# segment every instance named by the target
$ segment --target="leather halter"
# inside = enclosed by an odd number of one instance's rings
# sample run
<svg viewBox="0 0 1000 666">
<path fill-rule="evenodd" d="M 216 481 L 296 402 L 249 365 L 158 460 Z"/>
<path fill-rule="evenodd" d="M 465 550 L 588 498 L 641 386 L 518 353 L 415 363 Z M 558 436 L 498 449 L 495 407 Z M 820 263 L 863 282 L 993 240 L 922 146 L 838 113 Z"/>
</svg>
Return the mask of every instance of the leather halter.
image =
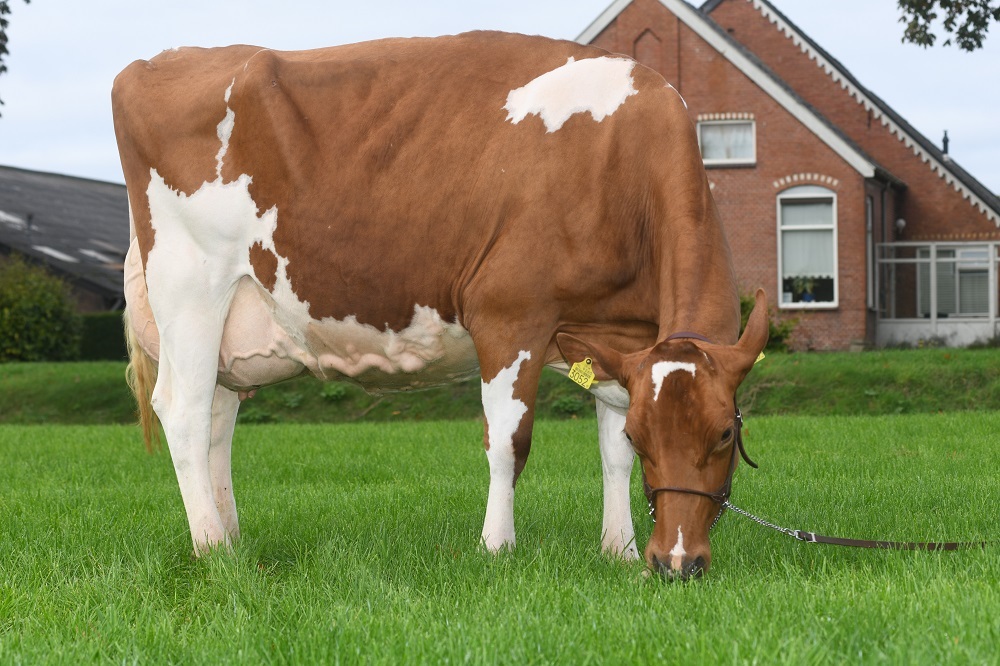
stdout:
<svg viewBox="0 0 1000 666">
<path fill-rule="evenodd" d="M 737 451 L 746 463 L 755 469 L 759 466 L 749 457 L 745 450 L 742 435 L 743 418 L 741 412 L 737 406 L 734 417 L 734 441 L 726 480 L 720 488 L 713 492 L 703 490 L 671 486 L 666 486 L 654 488 L 650 486 L 643 469 L 643 489 L 648 501 L 650 515 L 655 523 L 655 496 L 662 492 L 674 492 L 697 495 L 709 498 L 720 505 L 719 511 L 710 528 L 714 526 L 721 517 L 731 493 L 732 480 L 737 464 Z M 664 341 L 676 339 L 694 339 L 713 344 L 711 340 L 697 333 L 682 331 L 669 335 Z"/>
</svg>

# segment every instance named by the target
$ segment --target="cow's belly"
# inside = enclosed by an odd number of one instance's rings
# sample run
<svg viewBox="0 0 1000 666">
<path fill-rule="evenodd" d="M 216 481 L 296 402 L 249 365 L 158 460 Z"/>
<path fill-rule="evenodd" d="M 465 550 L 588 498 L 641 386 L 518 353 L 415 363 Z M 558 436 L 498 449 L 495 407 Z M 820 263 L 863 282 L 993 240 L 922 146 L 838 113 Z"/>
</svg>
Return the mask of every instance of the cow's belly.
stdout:
<svg viewBox="0 0 1000 666">
<path fill-rule="evenodd" d="M 272 313 L 273 304 L 253 281 L 246 279 L 239 286 L 226 323 L 220 355 L 219 382 L 226 386 L 240 390 L 271 384 L 304 373 L 309 373 L 323 380 L 345 380 L 359 385 L 371 393 L 414 390 L 454 383 L 478 375 L 478 362 L 474 345 L 467 331 L 456 323 L 445 322 L 432 308 L 416 306 L 409 326 L 401 331 L 381 331 L 369 325 L 358 323 L 355 318 L 312 320 L 295 325 L 279 325 L 280 312 Z"/>
<path fill-rule="evenodd" d="M 302 318 L 302 308 L 288 309 L 279 304 L 257 281 L 247 276 L 239 280 L 225 323 L 219 357 L 218 382 L 231 389 L 244 391 L 280 382 L 307 373 L 324 380 L 342 380 L 354 383 L 373 393 L 421 389 L 449 384 L 478 375 L 478 360 L 473 342 L 467 331 L 457 323 L 444 321 L 432 307 L 415 306 L 410 324 L 402 331 L 381 331 L 352 317 L 343 320 Z M 141 348 L 156 362 L 159 357 L 159 334 L 148 301 L 137 245 L 133 242 L 126 260 L 125 290 L 130 322 Z"/>
</svg>

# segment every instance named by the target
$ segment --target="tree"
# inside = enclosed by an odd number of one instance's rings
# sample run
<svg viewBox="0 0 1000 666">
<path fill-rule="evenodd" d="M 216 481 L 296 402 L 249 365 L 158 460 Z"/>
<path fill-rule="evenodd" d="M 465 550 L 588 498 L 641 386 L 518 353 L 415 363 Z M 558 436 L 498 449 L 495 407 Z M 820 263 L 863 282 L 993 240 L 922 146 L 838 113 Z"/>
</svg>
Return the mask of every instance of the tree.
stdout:
<svg viewBox="0 0 1000 666">
<path fill-rule="evenodd" d="M 7 46 L 8 39 L 6 33 L 9 23 L 9 19 L 5 17 L 10 14 L 9 0 L 0 0 L 0 75 L 7 71 L 7 67 L 4 63 L 4 57 L 9 54 Z M 31 0 L 24 0 L 27 5 Z M 0 105 L 4 104 L 1 98 L 0 100 Z"/>
<path fill-rule="evenodd" d="M 926 48 L 934 45 L 937 37 L 932 30 L 932 23 L 939 17 L 939 9 L 943 14 L 943 30 L 950 35 L 942 44 L 946 46 L 953 44 L 966 51 L 972 51 L 981 48 L 991 22 L 1000 21 L 1000 0 L 897 0 L 898 7 L 902 13 L 900 22 L 906 24 L 902 41 L 912 43 Z"/>
</svg>

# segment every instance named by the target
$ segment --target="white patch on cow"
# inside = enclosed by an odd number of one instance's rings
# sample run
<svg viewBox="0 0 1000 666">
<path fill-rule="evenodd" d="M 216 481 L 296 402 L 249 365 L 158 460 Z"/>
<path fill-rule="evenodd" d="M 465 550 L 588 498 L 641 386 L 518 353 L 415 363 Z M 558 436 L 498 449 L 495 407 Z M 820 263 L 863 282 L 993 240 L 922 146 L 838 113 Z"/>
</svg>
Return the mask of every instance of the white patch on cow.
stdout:
<svg viewBox="0 0 1000 666">
<path fill-rule="evenodd" d="M 623 410 L 627 410 L 630 403 L 630 397 L 627 390 L 614 380 L 604 380 L 600 381 L 595 381 L 588 390 L 593 395 L 599 400 L 610 406 Z M 546 365 L 550 368 L 558 372 L 564 376 L 568 376 L 570 367 L 567 363 L 560 361 Z"/>
<path fill-rule="evenodd" d="M 217 125 L 217 135 L 221 141 L 221 146 L 216 156 L 217 165 L 216 170 L 217 177 L 221 179 L 224 157 L 228 151 L 229 143 L 235 124 L 235 112 L 228 106 L 235 80 L 235 77 L 225 93 L 225 101 L 227 105 L 226 114 L 222 121 Z"/>
<path fill-rule="evenodd" d="M 683 564 L 683 559 L 686 554 L 681 526 L 678 526 L 678 533 L 677 542 L 674 547 L 670 550 L 668 554 L 670 557 L 670 567 L 675 571 L 681 571 Z"/>
<path fill-rule="evenodd" d="M 589 112 L 597 123 L 611 115 L 631 96 L 637 94 L 631 73 L 635 65 L 635 61 L 625 58 L 604 56 L 577 61 L 572 57 L 563 65 L 536 78 L 524 86 L 510 92 L 504 108 L 509 114 L 507 119 L 518 125 L 528 114 L 538 114 L 544 122 L 548 134 L 559 130 L 573 114 Z"/>
<path fill-rule="evenodd" d="M 654 390 L 654 401 L 658 400 L 658 395 L 662 387 L 665 377 L 675 371 L 685 371 L 690 373 L 693 377 L 696 373 L 696 367 L 693 363 L 666 361 L 661 361 L 653 364 L 651 374 Z"/>
<path fill-rule="evenodd" d="M 488 435 L 491 449 L 496 445 L 505 448 L 512 446 L 513 438 L 521 419 L 528 409 L 522 401 L 513 398 L 514 384 L 518 377 L 520 367 L 525 360 L 530 360 L 531 354 L 527 351 L 521 351 L 512 365 L 502 370 L 489 382 L 482 381 L 482 399 L 488 424 Z"/>
<path fill-rule="evenodd" d="M 489 382 L 482 381 L 482 401 L 487 424 L 487 435 L 488 443 L 487 456 L 490 468 L 490 485 L 482 537 L 485 548 L 494 552 L 506 546 L 512 547 L 515 543 L 513 511 L 515 458 L 513 446 L 513 438 L 527 409 L 526 404 L 514 397 L 514 386 L 522 363 L 532 357 L 529 351 L 521 351 L 512 365 L 502 370 Z"/>
</svg>

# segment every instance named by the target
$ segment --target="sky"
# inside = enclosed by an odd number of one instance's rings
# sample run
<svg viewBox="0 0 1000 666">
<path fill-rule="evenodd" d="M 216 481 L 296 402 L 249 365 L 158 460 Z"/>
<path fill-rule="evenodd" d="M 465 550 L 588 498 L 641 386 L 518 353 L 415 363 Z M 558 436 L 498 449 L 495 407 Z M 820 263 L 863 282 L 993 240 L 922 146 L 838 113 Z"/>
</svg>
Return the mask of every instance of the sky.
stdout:
<svg viewBox="0 0 1000 666">
<path fill-rule="evenodd" d="M 167 48 L 247 43 L 279 49 L 303 49 L 386 37 L 452 34 L 472 29 L 495 29 L 575 39 L 612 1 L 606 0 L 372 0 L 345 2 L 337 0 L 68 0 L 11 0 L 8 72 L 0 77 L 0 164 L 123 183 L 112 124 L 109 92 L 115 75 L 133 60 L 149 58 Z M 775 6 L 865 85 L 937 145 L 947 128 L 952 158 L 995 193 L 1000 191 L 1000 26 L 995 24 L 983 50 L 968 53 L 943 45 L 927 49 L 899 43 L 902 32 L 895 0 L 771 0 Z"/>
</svg>

